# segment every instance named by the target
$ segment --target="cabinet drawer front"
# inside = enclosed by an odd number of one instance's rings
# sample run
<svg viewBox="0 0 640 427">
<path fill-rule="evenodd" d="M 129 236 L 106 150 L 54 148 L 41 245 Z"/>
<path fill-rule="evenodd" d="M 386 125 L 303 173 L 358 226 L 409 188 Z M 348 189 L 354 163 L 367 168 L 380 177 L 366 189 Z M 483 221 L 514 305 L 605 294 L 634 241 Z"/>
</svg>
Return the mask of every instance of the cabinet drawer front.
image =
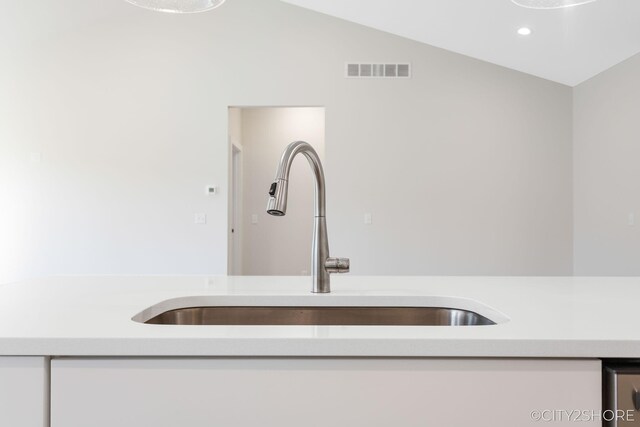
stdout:
<svg viewBox="0 0 640 427">
<path fill-rule="evenodd" d="M 52 427 L 138 427 L 143 426 L 166 427 L 184 426 L 195 427 L 285 427 L 314 426 L 423 427 L 431 425 L 489 427 L 541 425 L 532 415 L 532 411 L 555 410 L 601 410 L 601 366 L 598 360 L 378 359 L 230 359 L 226 358 L 194 359 L 57 359 L 52 362 Z M 574 422 L 554 422 L 554 425 L 575 425 Z M 593 426 L 600 424 L 581 422 Z"/>
<path fill-rule="evenodd" d="M 49 423 L 48 415 L 49 395 L 49 359 L 45 357 L 0 357 L 0 426 L 15 427 L 47 427 Z"/>
</svg>

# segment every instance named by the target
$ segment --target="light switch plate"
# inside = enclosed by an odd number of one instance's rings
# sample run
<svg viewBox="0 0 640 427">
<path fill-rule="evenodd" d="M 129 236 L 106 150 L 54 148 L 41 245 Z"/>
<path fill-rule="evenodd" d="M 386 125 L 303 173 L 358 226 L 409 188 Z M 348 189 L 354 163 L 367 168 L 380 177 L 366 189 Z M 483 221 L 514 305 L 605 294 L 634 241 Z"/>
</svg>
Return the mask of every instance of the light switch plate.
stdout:
<svg viewBox="0 0 640 427">
<path fill-rule="evenodd" d="M 372 214 L 370 213 L 365 213 L 364 218 L 364 224 L 369 225 L 373 224 L 372 223 Z"/>
<path fill-rule="evenodd" d="M 210 185 L 206 187 L 205 192 L 208 195 L 217 195 L 218 193 L 218 187 L 214 185 Z"/>
<path fill-rule="evenodd" d="M 194 220 L 195 224 L 199 224 L 201 225 L 206 224 L 207 220 L 207 217 L 205 213 L 195 213 L 194 216 Z"/>
</svg>

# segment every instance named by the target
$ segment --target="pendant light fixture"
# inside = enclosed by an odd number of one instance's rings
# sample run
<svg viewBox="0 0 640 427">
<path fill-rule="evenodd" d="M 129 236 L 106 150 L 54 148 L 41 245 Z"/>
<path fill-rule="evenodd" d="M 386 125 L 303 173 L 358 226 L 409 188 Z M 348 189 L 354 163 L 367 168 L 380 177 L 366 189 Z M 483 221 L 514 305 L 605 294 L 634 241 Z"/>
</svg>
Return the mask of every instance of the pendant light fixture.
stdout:
<svg viewBox="0 0 640 427">
<path fill-rule="evenodd" d="M 140 7 L 156 11 L 172 13 L 194 13 L 207 11 L 221 6 L 226 0 L 125 0 L 130 3 Z"/>
<path fill-rule="evenodd" d="M 556 9 L 572 7 L 589 3 L 596 1 L 597 0 L 511 0 L 516 4 L 523 7 L 534 9 Z"/>
</svg>

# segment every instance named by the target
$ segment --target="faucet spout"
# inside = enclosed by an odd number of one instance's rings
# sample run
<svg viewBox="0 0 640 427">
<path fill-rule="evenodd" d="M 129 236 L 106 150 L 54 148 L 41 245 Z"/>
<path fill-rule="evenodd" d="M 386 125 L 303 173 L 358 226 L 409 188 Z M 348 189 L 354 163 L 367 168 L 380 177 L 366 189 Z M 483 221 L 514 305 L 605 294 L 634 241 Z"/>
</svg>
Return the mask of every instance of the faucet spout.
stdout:
<svg viewBox="0 0 640 427">
<path fill-rule="evenodd" d="M 313 172 L 315 185 L 314 230 L 312 245 L 312 272 L 313 284 L 312 293 L 330 293 L 330 273 L 347 273 L 350 268 L 349 259 L 330 258 L 326 221 L 326 208 L 325 179 L 322 164 L 316 151 L 311 145 L 303 141 L 290 143 L 285 150 L 280 160 L 275 179 L 269 190 L 269 197 L 267 205 L 267 213 L 276 216 L 286 216 L 288 189 L 288 183 L 291 166 L 294 159 L 300 153 L 307 158 Z"/>
</svg>

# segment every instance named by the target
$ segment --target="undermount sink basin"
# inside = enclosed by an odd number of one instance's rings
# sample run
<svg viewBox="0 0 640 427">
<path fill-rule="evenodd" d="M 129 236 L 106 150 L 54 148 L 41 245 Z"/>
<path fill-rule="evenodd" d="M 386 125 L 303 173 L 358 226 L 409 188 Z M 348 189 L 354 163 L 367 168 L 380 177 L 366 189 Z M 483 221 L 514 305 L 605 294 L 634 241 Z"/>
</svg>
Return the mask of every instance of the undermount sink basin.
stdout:
<svg viewBox="0 0 640 427">
<path fill-rule="evenodd" d="M 182 308 L 166 311 L 145 321 L 146 324 L 172 325 L 299 325 L 338 326 L 475 326 L 496 325 L 493 321 L 472 311 L 440 307 L 380 307 L 314 306 L 310 307 L 272 306 L 207 306 Z"/>
</svg>

